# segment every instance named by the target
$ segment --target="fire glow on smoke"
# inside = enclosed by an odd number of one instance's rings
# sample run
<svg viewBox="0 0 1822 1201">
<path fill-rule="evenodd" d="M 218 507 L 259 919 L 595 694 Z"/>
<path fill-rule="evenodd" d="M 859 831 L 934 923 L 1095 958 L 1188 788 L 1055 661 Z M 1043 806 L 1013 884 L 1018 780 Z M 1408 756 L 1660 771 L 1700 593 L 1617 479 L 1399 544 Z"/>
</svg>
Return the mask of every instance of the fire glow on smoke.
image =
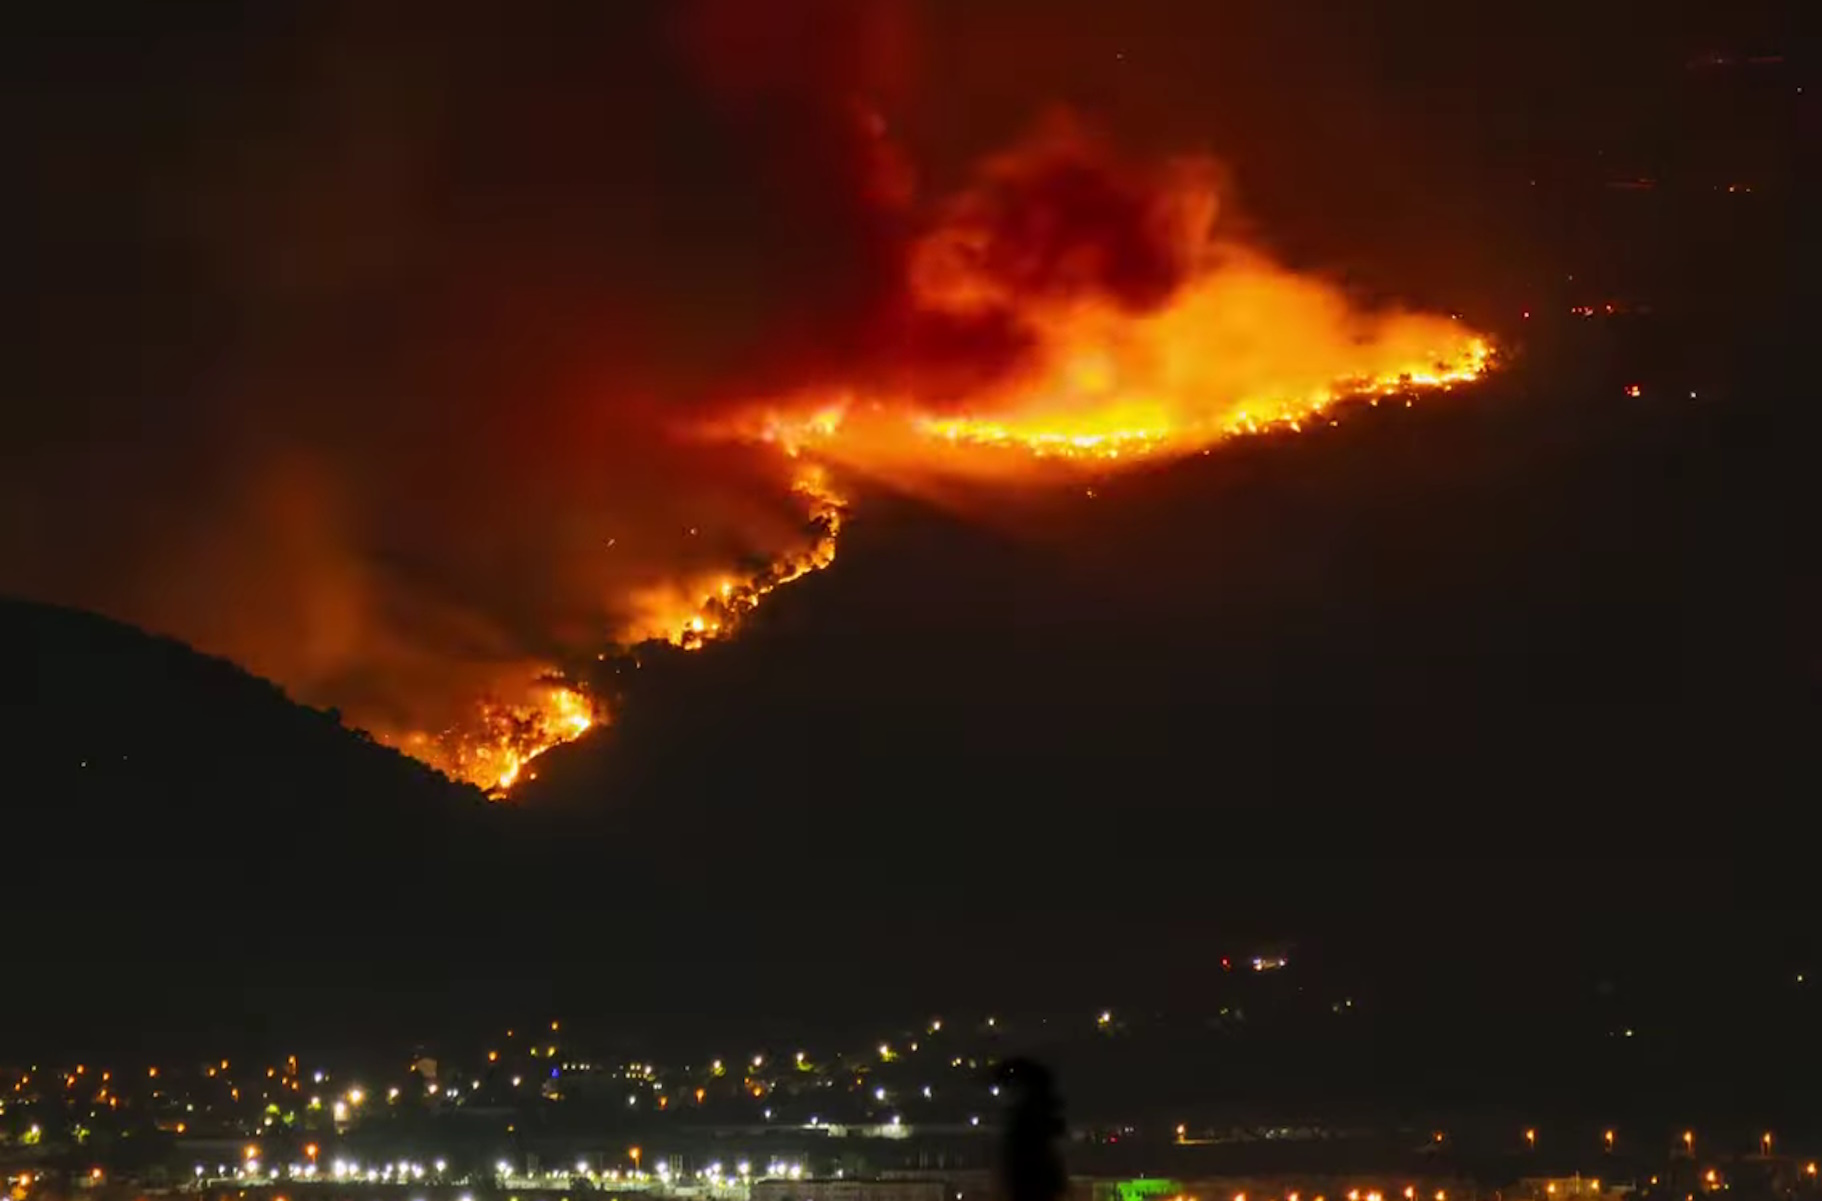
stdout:
<svg viewBox="0 0 1822 1201">
<path fill-rule="evenodd" d="M 1100 472 L 1204 451 L 1229 437 L 1332 423 L 1342 402 L 1448 390 L 1489 370 L 1491 342 L 1450 318 L 1414 312 L 1364 312 L 1331 284 L 1284 268 L 1259 250 L 1224 236 L 1213 170 L 1195 159 L 1134 171 L 1072 127 L 1058 126 L 983 167 L 974 186 L 945 205 L 904 257 L 904 305 L 876 368 L 850 386 L 753 399 L 736 418 L 699 432 L 749 441 L 795 460 L 792 490 L 804 504 L 806 537 L 753 573 L 728 572 L 656 586 L 633 599 L 634 618 L 615 634 L 621 645 L 657 639 L 690 650 L 727 638 L 774 591 L 832 563 L 848 502 L 833 479 L 965 473 L 1006 483 L 1053 478 L 1058 463 Z M 521 779 L 530 760 L 608 717 L 572 683 L 547 678 L 520 705 L 487 704 L 468 728 L 390 739 L 401 749 L 457 778 L 501 794 Z"/>
</svg>

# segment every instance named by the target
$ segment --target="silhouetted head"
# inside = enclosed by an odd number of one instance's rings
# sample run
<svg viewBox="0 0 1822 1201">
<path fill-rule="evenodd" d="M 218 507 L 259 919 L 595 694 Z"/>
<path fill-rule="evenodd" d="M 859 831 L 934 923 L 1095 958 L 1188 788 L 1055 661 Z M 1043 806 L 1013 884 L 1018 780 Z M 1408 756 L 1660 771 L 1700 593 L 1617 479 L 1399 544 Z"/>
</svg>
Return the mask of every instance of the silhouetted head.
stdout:
<svg viewBox="0 0 1822 1201">
<path fill-rule="evenodd" d="M 1028 1093 L 1054 1094 L 1054 1078 L 1049 1069 L 1042 1064 L 1029 1058 L 1018 1057 L 1003 1061 L 996 1066 L 994 1074 L 996 1080 L 1005 1085 L 1011 1085 Z"/>
<path fill-rule="evenodd" d="M 1005 1196 L 1011 1201 L 1054 1201 L 1062 1194 L 1065 1183 L 1064 1167 L 1053 1143 L 1065 1130 L 1053 1076 L 1047 1067 L 1030 1059 L 1017 1058 L 1005 1061 L 996 1068 L 995 1077 L 1009 1093 L 1003 1133 L 1002 1172 Z"/>
</svg>

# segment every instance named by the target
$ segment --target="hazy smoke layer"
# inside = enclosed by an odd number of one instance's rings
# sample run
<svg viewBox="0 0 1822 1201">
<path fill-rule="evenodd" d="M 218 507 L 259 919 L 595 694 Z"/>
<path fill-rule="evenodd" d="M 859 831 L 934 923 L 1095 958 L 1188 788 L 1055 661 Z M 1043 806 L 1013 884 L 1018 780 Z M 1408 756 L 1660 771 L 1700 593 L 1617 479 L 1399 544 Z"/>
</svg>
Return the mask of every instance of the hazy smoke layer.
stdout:
<svg viewBox="0 0 1822 1201">
<path fill-rule="evenodd" d="M 91 607 L 177 635 L 374 724 L 436 726 L 470 706 L 477 691 L 519 686 L 532 670 L 599 647 L 639 589 L 791 541 L 802 518 L 771 455 L 676 438 L 722 397 L 851 356 L 878 293 L 896 273 L 891 211 L 908 184 L 883 150 L 872 108 L 904 84 L 909 45 L 896 6 L 863 2 L 670 4 L 627 1 L 603 5 L 304 5 L 256 10 L 51 8 L 9 69 L 19 80 L 10 227 L 32 231 L 8 250 L 7 303 L 15 336 L 3 370 L 12 427 L 0 448 L 0 589 Z"/>
<path fill-rule="evenodd" d="M 633 633 L 713 634 L 703 589 L 734 606 L 830 559 L 838 489 L 767 445 L 701 435 L 836 412 L 844 424 L 823 455 L 848 468 L 898 476 L 951 468 L 955 447 L 1188 452 L 1222 436 L 1263 399 L 1318 413 L 1333 380 L 1406 379 L 1461 351 L 1459 331 L 1434 318 L 1361 314 L 1338 290 L 1282 267 L 1231 232 L 1217 173 L 1206 158 L 1128 161 L 1069 121 L 1053 121 L 952 188 L 921 187 L 895 116 L 949 80 L 919 82 L 910 7 L 892 0 L 626 0 L 600 5 L 310 5 L 237 14 L 156 8 L 102 30 L 93 11 L 40 33 L 23 59 L 15 229 L 31 229 L 5 285 L 24 353 L 5 361 L 19 431 L 0 448 L 0 588 L 107 611 L 225 655 L 387 736 L 470 722 L 483 696 L 515 704 L 543 671 L 590 659 L 609 639 Z M 1018 479 L 1032 460 L 997 456 L 984 469 Z M 472 774 L 497 781 L 518 770 L 518 754 Z M 805 497 L 823 521 L 805 546 Z M 553 716 L 586 728 L 571 697 Z M 784 567 L 739 568 L 786 551 Z"/>
</svg>

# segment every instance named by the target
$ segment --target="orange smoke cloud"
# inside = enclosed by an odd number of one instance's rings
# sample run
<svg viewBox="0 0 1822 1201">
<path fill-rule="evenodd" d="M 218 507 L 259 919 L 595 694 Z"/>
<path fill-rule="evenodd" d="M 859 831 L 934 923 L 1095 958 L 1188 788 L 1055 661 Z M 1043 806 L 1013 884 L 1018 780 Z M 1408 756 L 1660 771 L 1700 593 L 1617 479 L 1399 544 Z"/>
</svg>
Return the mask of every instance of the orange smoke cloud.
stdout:
<svg viewBox="0 0 1822 1201">
<path fill-rule="evenodd" d="M 780 583 L 773 560 L 825 557 L 826 505 L 794 491 L 800 471 L 764 452 L 684 436 L 730 393 L 729 379 L 778 380 L 872 302 L 891 270 L 893 239 L 877 229 L 883 147 L 865 104 L 890 81 L 891 28 L 833 18 L 872 5 L 830 5 L 790 36 L 750 46 L 752 7 L 633 0 L 583 9 L 445 7 L 423 22 L 402 7 L 329 0 L 300 28 L 256 19 L 192 39 L 175 11 L 151 23 L 162 48 L 133 72 L 46 42 L 61 71 L 44 82 L 17 147 L 26 229 L 4 282 L 23 352 L 9 358 L 5 386 L 21 417 L 0 452 L 0 589 L 103 611 L 228 657 L 463 778 L 494 785 L 595 710 L 568 681 L 612 642 L 669 627 L 676 615 L 650 598 L 695 590 L 696 582 L 729 580 L 734 611 Z"/>
<path fill-rule="evenodd" d="M 746 426 L 798 453 L 808 449 L 859 471 L 905 476 L 964 471 L 1020 479 L 1036 458 L 1109 462 L 1189 453 L 1233 434 L 1269 428 L 1300 429 L 1343 399 L 1450 386 L 1481 374 L 1492 352 L 1488 341 L 1451 318 L 1365 308 L 1321 278 L 1291 271 L 1221 228 L 1220 171 L 1204 158 L 1133 168 L 1073 121 L 1058 118 L 1014 151 L 986 160 L 976 184 L 937 209 L 933 225 L 907 247 L 903 293 L 887 324 L 886 351 L 869 375 L 836 392 L 800 394 L 765 407 Z"/>
<path fill-rule="evenodd" d="M 1446 318 L 1361 310 L 1329 284 L 1288 271 L 1226 231 L 1220 174 L 1204 160 L 1131 165 L 1067 122 L 984 164 L 970 187 L 928 204 L 886 116 L 910 89 L 915 46 L 902 4 L 838 0 L 672 5 L 627 2 L 523 38 L 505 16 L 466 16 L 426 30 L 359 3 L 333 9 L 324 45 L 269 73 L 271 95 L 245 89 L 246 61 L 191 71 L 163 132 L 181 152 L 142 179 L 130 175 L 145 151 L 72 89 L 68 127 L 23 179 L 47 187 L 60 145 L 83 144 L 127 174 L 66 229 L 49 228 L 17 275 L 43 296 L 36 349 L 14 387 L 35 400 L 26 459 L 0 477 L 0 511 L 35 517 L 0 528 L 0 587 L 106 611 L 231 657 L 458 778 L 489 788 L 515 784 L 538 754 L 610 717 L 579 683 L 613 646 L 651 638 L 691 649 L 730 635 L 779 589 L 833 561 L 855 474 L 903 478 L 967 470 L 1020 481 L 1043 459 L 1126 460 L 1198 450 L 1235 431 L 1312 420 L 1345 395 L 1445 385 L 1481 370 L 1486 344 Z M 104 283 L 105 303 L 64 286 L 81 269 Z M 95 244 L 123 247 L 115 260 L 89 261 Z"/>
</svg>

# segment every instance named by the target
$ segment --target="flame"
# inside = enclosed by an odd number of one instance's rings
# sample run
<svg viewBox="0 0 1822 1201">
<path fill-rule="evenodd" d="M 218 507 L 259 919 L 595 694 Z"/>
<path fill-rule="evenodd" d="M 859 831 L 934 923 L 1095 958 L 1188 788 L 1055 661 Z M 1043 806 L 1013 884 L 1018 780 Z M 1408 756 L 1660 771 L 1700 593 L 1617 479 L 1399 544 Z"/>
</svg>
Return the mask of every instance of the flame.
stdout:
<svg viewBox="0 0 1822 1201">
<path fill-rule="evenodd" d="M 1229 438 L 1334 424 L 1341 404 L 1444 392 L 1483 376 L 1496 361 L 1492 342 L 1451 316 L 1362 309 L 1334 284 L 1287 268 L 1256 249 L 1217 234 L 1213 169 L 1190 159 L 1147 173 L 1122 168 L 1074 129 L 1063 126 L 984 166 L 979 186 L 956 199 L 906 256 L 906 321 L 885 370 L 870 373 L 871 384 L 776 397 L 702 432 L 767 445 L 795 467 L 790 489 L 807 504 L 804 541 L 754 570 L 728 572 L 652 588 L 634 597 L 622 642 L 659 641 L 691 651 L 730 637 L 772 592 L 832 563 L 850 501 L 831 483 L 830 464 L 861 474 L 975 473 L 1017 483 L 1041 463 L 1106 472 L 1196 453 Z M 402 747 L 451 775 L 504 793 L 538 754 L 585 732 L 601 717 L 594 704 L 571 684 L 546 686 L 528 706 L 485 706 L 475 730 L 433 739 L 417 734 Z"/>
<path fill-rule="evenodd" d="M 868 395 L 787 398 L 766 408 L 748 431 L 792 455 L 816 452 L 856 469 L 983 470 L 1016 476 L 1021 458 L 1078 460 L 1099 465 L 1180 456 L 1239 434 L 1304 430 L 1344 400 L 1446 390 L 1486 373 L 1494 357 L 1492 343 L 1451 316 L 1364 309 L 1328 281 L 1286 268 L 1259 250 L 1222 235 L 1212 166 L 1190 159 L 1145 172 L 1125 165 L 1073 124 L 1044 129 L 1029 145 L 987 162 L 975 188 L 960 195 L 907 255 L 908 344 L 937 347 L 912 354 L 888 386 Z M 980 450 L 1023 453 L 981 458 Z"/>
<path fill-rule="evenodd" d="M 1110 385 L 1100 407 L 1055 401 L 1073 393 L 1065 380 L 1050 388 L 1042 385 L 1006 406 L 949 416 L 917 411 L 898 413 L 893 421 L 849 423 L 826 432 L 826 422 L 812 428 L 774 417 L 770 440 L 814 449 L 863 469 L 884 470 L 903 463 L 936 470 L 1015 473 L 1017 459 L 967 457 L 970 451 L 1008 452 L 1029 459 L 1072 461 L 1099 469 L 1190 454 L 1236 436 L 1280 431 L 1300 433 L 1319 422 L 1331 424 L 1341 403 L 1448 390 L 1483 376 L 1491 367 L 1495 350 L 1487 338 L 1453 329 L 1424 350 L 1401 360 L 1393 350 L 1379 356 L 1381 363 L 1320 383 L 1293 378 L 1282 391 L 1203 395 L 1154 392 L 1145 377 Z M 1173 397 L 1171 404 L 1149 399 L 1160 394 Z"/>
<path fill-rule="evenodd" d="M 912 424 L 919 434 L 954 445 L 1020 450 L 1037 457 L 1100 461 L 1133 460 L 1185 454 L 1229 437 L 1278 430 L 1297 432 L 1329 415 L 1336 403 L 1355 398 L 1375 398 L 1428 390 L 1445 390 L 1483 375 L 1493 354 L 1491 344 L 1482 337 L 1464 334 L 1420 357 L 1367 374 L 1341 377 L 1305 390 L 1213 401 L 1209 406 L 1172 407 L 1146 403 L 1136 391 L 1128 397 L 1110 397 L 1106 409 L 1048 415 L 1042 401 L 1004 416 L 915 417 Z"/>
<path fill-rule="evenodd" d="M 653 589 L 634 598 L 639 615 L 624 631 L 625 642 L 659 640 L 691 651 L 731 636 L 771 592 L 833 563 L 848 501 L 830 485 L 827 469 L 822 464 L 805 462 L 794 475 L 790 490 L 807 503 L 806 544 L 774 557 L 763 569 L 741 578 L 723 574 L 682 587 Z M 826 423 L 826 416 L 810 419 L 823 422 L 817 427 L 831 433 L 837 427 Z"/>
<path fill-rule="evenodd" d="M 770 593 L 833 562 L 847 501 L 831 484 L 823 465 L 805 462 L 794 475 L 790 489 L 807 503 L 806 544 L 775 556 L 762 569 L 740 578 L 728 573 L 686 589 L 654 589 L 633 599 L 640 615 L 621 632 L 623 643 L 661 641 L 690 651 L 731 636 Z M 526 766 L 549 749 L 580 737 L 606 717 L 602 707 L 574 683 L 560 680 L 553 669 L 544 673 L 529 699 L 520 705 L 491 701 L 481 704 L 473 721 L 437 734 L 418 732 L 384 740 L 456 780 L 474 785 L 495 798 L 505 795 L 528 774 Z"/>
<path fill-rule="evenodd" d="M 474 722 L 436 733 L 416 732 L 381 739 L 457 781 L 469 783 L 494 796 L 502 795 L 519 782 L 529 763 L 554 746 L 579 738 L 596 724 L 598 717 L 594 703 L 576 686 L 548 678 L 534 685 L 530 698 L 518 705 L 492 700 L 480 704 Z"/>
</svg>

